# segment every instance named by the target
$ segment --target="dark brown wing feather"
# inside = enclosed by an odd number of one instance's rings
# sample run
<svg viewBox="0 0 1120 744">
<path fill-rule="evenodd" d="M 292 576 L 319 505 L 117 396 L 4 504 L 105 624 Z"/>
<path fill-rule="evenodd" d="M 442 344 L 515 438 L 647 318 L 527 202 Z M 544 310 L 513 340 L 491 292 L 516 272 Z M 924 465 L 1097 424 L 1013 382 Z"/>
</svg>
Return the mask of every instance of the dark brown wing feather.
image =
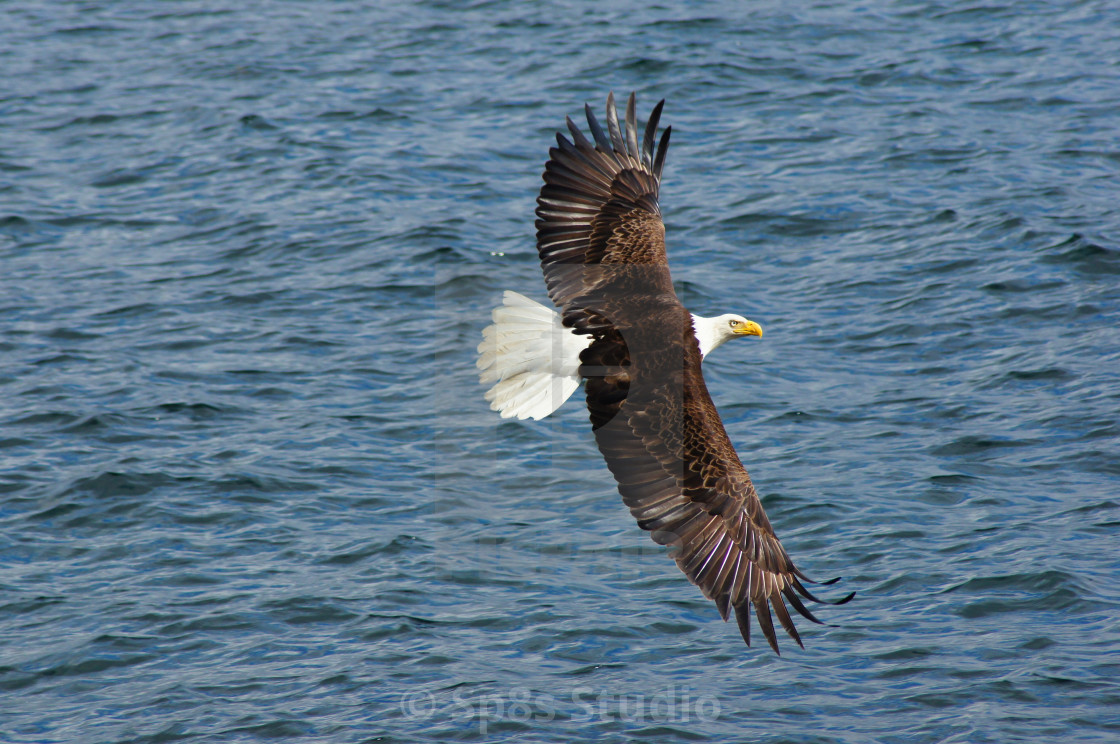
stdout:
<svg viewBox="0 0 1120 744">
<path fill-rule="evenodd" d="M 795 567 L 773 531 L 754 488 L 729 439 L 705 386 L 690 315 L 675 296 L 667 261 L 657 192 L 670 130 L 666 129 L 655 153 L 653 143 L 662 103 L 654 109 L 639 148 L 633 94 L 628 103 L 624 130 L 619 126 L 613 96 L 609 95 L 606 132 L 588 108 L 586 113 L 594 144 L 569 120 L 572 142 L 558 134 L 558 147 L 551 149 L 537 208 L 538 248 L 550 297 L 563 309 L 564 323 L 594 337 L 581 359 L 588 406 L 596 440 L 632 514 L 658 543 L 670 546 L 678 567 L 715 603 L 725 621 L 733 608 L 743 636 L 749 646 L 751 606 L 770 645 L 778 651 L 771 610 L 785 630 L 802 644 L 782 597 L 804 617 L 818 623 L 797 595 L 816 601 L 800 582 L 809 580 Z"/>
</svg>

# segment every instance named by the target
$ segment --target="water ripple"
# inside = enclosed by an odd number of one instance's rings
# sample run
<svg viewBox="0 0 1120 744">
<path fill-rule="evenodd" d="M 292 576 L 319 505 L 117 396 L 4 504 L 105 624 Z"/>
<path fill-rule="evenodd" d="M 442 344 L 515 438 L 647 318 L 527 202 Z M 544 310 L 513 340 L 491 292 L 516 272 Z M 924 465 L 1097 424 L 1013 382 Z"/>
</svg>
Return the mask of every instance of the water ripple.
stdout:
<svg viewBox="0 0 1120 744">
<path fill-rule="evenodd" d="M 140 3 L 14 7 L 5 20 L 0 254 L 0 421 L 0 684 L 6 741 L 628 741 L 1114 741 L 1120 733 L 1117 467 L 1119 425 L 1117 154 L 1117 37 L 1101 4 L 884 3 L 742 8 L 726 1 L 694 7 L 430 1 L 404 5 L 158 7 Z M 663 97 L 674 135 L 662 196 L 678 293 L 697 313 L 742 312 L 767 327 L 766 342 L 726 347 L 704 364 L 709 386 L 779 533 L 803 570 L 859 591 L 851 605 L 820 610 L 829 627 L 803 629 L 807 649 L 749 649 L 626 514 L 575 401 L 544 422 L 502 422 L 488 411 L 472 367 L 477 335 L 504 288 L 544 297 L 533 245 L 533 202 L 554 130 L 607 92 L 637 89 L 642 108 Z"/>
</svg>

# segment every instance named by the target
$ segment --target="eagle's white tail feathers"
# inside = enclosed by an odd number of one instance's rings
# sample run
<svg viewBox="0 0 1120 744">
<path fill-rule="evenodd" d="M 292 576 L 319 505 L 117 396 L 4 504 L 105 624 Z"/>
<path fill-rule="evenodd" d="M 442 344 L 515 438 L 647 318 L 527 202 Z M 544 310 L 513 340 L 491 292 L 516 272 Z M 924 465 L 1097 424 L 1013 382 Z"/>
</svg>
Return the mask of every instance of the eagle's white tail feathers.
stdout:
<svg viewBox="0 0 1120 744">
<path fill-rule="evenodd" d="M 479 357 L 480 383 L 494 383 L 485 395 L 493 410 L 500 412 L 501 418 L 540 419 L 550 414 L 572 395 L 579 385 L 579 353 L 591 342 L 589 337 L 576 334 L 562 325 L 560 314 L 511 290 L 503 293 L 503 304 L 492 311 L 493 323 L 483 331 L 483 340 L 478 347 Z"/>
</svg>

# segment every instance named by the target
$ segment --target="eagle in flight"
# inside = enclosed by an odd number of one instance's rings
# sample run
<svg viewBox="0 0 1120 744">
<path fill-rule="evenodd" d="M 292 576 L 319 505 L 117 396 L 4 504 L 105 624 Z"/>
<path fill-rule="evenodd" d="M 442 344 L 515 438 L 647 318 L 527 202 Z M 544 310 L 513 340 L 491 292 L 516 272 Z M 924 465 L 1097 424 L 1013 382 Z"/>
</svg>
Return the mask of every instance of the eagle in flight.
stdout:
<svg viewBox="0 0 1120 744">
<path fill-rule="evenodd" d="M 591 140 L 568 118 L 569 139 L 560 132 L 546 165 L 536 211 L 537 245 L 548 294 L 559 314 L 514 292 L 507 292 L 480 344 L 478 365 L 483 383 L 495 383 L 486 396 L 503 417 L 539 418 L 553 412 L 583 382 L 594 437 L 630 513 L 658 544 L 667 545 L 680 570 L 714 603 L 725 622 L 733 611 L 742 636 L 749 647 L 751 611 L 774 652 L 779 652 L 773 617 L 800 646 L 804 646 L 785 603 L 809 620 L 820 624 L 801 599 L 822 603 L 804 587 L 811 582 L 793 563 L 771 526 L 752 481 L 733 447 L 707 389 L 700 364 L 704 356 L 730 338 L 763 335 L 759 325 L 736 314 L 708 318 L 692 315 L 677 298 L 669 271 L 658 191 L 671 131 L 668 127 L 654 146 L 664 100 L 655 106 L 639 139 L 634 94 L 630 95 L 621 127 L 612 93 L 607 100 L 605 130 L 588 105 L 585 109 Z M 854 593 L 832 603 L 848 602 Z"/>
</svg>

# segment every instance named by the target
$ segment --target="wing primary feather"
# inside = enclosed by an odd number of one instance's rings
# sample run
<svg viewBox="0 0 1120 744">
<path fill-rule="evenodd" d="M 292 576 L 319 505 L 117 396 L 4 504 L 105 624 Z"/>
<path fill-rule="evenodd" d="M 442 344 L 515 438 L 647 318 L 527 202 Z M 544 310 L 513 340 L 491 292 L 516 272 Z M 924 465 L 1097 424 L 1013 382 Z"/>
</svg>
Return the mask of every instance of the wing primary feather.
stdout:
<svg viewBox="0 0 1120 744">
<path fill-rule="evenodd" d="M 566 117 L 566 123 L 571 134 L 576 147 L 582 150 L 593 150 L 594 148 L 570 117 Z M 560 136 L 558 132 L 558 137 Z"/>
<path fill-rule="evenodd" d="M 717 596 L 715 600 L 719 612 L 724 622 L 728 621 L 730 613 L 730 594 L 725 593 Z"/>
<path fill-rule="evenodd" d="M 791 587 L 787 586 L 782 589 L 782 593 L 788 600 L 798 613 L 812 622 L 821 625 L 827 625 L 834 627 L 829 624 L 825 623 L 814 616 L 812 612 L 807 609 L 795 592 Z"/>
<path fill-rule="evenodd" d="M 609 154 L 612 148 L 610 141 L 607 137 L 595 116 L 589 104 L 585 104 L 585 112 L 589 127 L 600 151 Z"/>
<path fill-rule="evenodd" d="M 624 156 L 626 152 L 625 142 L 622 136 L 617 116 L 617 110 L 614 98 L 613 92 L 608 94 L 607 105 L 607 124 L 613 147 L 616 158 L 620 156 Z"/>
<path fill-rule="evenodd" d="M 637 138 L 636 109 L 636 97 L 634 92 L 631 92 L 627 102 L 626 117 L 626 136 L 628 153 L 635 162 L 641 162 L 641 157 L 638 149 Z"/>
<path fill-rule="evenodd" d="M 737 624 L 742 636 L 748 647 L 751 645 L 750 634 L 750 604 L 747 602 L 734 605 Z"/>
<path fill-rule="evenodd" d="M 855 596 L 855 592 L 851 592 L 846 596 L 838 600 L 830 601 L 820 599 L 807 590 L 800 582 L 794 582 L 793 585 L 800 594 L 806 598 L 816 603 L 836 606 L 844 604 L 851 600 Z"/>
<path fill-rule="evenodd" d="M 786 631 L 798 644 L 804 650 L 804 645 L 786 608 L 778 591 L 774 591 L 770 598 L 774 613 L 778 618 L 779 622 Z"/>
<path fill-rule="evenodd" d="M 643 164 L 648 168 L 652 169 L 654 140 L 662 109 L 665 102 L 663 98 L 655 107 L 651 113 L 647 122 L 642 144 L 641 157 Z"/>
<path fill-rule="evenodd" d="M 780 656 L 780 652 L 767 599 L 764 595 L 752 601 L 755 607 L 755 614 L 764 635 L 775 653 Z"/>
<path fill-rule="evenodd" d="M 660 182 L 664 163 L 672 128 L 670 125 L 664 131 L 660 140 L 653 167 L 653 173 L 656 179 Z"/>
</svg>

